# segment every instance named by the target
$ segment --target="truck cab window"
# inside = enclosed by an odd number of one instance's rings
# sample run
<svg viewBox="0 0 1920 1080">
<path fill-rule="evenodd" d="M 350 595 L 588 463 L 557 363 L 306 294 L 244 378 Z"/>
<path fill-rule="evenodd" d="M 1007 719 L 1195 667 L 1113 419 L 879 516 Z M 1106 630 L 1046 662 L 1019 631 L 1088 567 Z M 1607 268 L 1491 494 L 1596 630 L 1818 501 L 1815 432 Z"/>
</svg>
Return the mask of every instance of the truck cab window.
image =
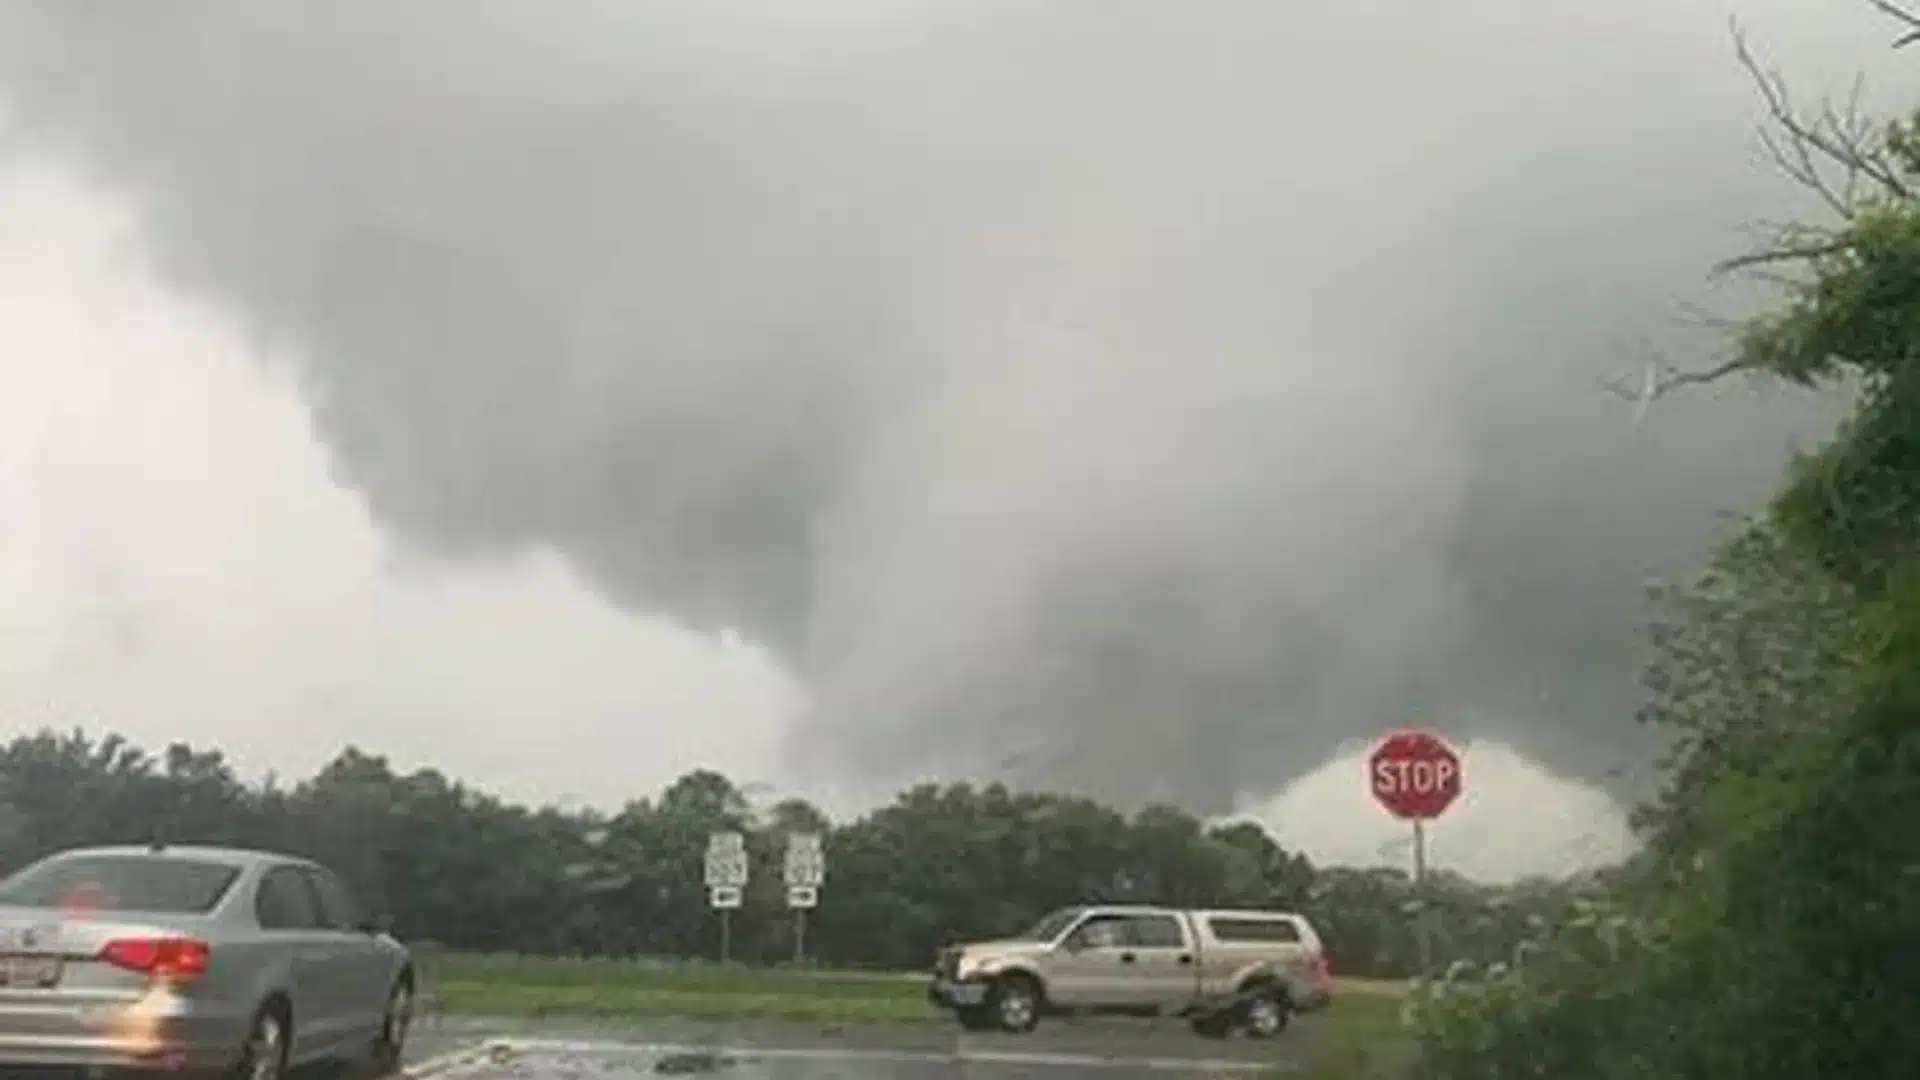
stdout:
<svg viewBox="0 0 1920 1080">
<path fill-rule="evenodd" d="M 1162 948 L 1175 949 L 1183 947 L 1186 943 L 1185 935 L 1179 923 L 1174 917 L 1161 915 L 1145 915 L 1133 917 L 1129 921 L 1131 943 L 1140 948 Z"/>
<path fill-rule="evenodd" d="M 1070 939 L 1073 946 L 1080 949 L 1117 948 L 1128 943 L 1122 918 L 1110 916 L 1096 916 L 1089 919 L 1076 929 Z"/>
</svg>

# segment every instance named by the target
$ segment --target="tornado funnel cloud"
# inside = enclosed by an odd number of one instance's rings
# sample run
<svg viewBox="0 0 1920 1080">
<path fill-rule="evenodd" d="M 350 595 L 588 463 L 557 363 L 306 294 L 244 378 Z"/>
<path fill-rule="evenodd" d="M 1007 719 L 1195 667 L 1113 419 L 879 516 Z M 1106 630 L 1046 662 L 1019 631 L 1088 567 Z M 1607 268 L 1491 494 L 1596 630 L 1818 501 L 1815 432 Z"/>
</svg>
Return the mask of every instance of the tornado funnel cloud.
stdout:
<svg viewBox="0 0 1920 1080">
<path fill-rule="evenodd" d="M 17 153 L 59 158 L 127 196 L 168 284 L 217 306 L 296 372 L 339 476 L 403 542 L 454 560 L 551 547 L 615 604 L 769 645 L 806 684 L 808 706 L 792 725 L 794 768 L 827 782 L 986 774 L 1216 812 L 1313 769 L 1344 743 L 1409 722 L 1508 740 L 1563 773 L 1597 777 L 1647 749 L 1633 725 L 1640 584 L 1698 559 L 1722 510 L 1746 505 L 1778 472 L 1789 436 L 1823 432 L 1828 412 L 1812 400 L 1703 394 L 1635 413 L 1596 382 L 1622 368 L 1621 329 L 1651 326 L 1733 242 L 1732 226 L 1782 209 L 1783 194 L 1748 154 L 1749 110 L 1714 13 L 1642 0 L 1564 11 L 1529 0 L 1477 4 L 837 3 L 785 7 L 734 3 L 271 5 L 207 0 L 118 5 L 23 0 L 0 7 L 0 89 Z M 1671 341 L 1674 362 L 1707 355 L 1712 339 Z"/>
</svg>

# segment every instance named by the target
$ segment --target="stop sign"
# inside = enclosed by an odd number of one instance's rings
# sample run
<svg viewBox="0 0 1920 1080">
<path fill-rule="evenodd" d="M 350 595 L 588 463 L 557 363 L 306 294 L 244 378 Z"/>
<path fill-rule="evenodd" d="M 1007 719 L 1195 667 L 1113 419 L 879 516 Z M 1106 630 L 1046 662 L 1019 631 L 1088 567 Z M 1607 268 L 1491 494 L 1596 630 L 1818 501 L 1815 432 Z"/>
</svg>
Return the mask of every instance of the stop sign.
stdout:
<svg viewBox="0 0 1920 1080">
<path fill-rule="evenodd" d="M 1377 801 L 1397 818 L 1419 820 L 1437 818 L 1457 799 L 1462 789 L 1461 761 L 1457 753 L 1438 735 L 1424 730 L 1408 729 L 1390 733 L 1378 743 L 1368 758 L 1369 787 Z"/>
</svg>

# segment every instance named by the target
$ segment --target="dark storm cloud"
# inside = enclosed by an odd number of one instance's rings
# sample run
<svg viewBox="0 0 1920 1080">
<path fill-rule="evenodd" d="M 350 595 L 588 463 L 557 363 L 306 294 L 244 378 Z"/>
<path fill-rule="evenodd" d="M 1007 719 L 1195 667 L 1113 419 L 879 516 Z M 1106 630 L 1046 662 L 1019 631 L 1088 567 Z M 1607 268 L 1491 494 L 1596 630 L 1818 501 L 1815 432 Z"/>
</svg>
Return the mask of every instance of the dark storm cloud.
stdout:
<svg viewBox="0 0 1920 1080">
<path fill-rule="evenodd" d="M 1312 768 L 1341 740 L 1416 718 L 1514 741 L 1562 771 L 1596 777 L 1645 747 L 1631 730 L 1639 583 L 1699 557 L 1720 511 L 1764 491 L 1792 433 L 1820 432 L 1830 405 L 1732 392 L 1672 402 L 1635 427 L 1631 409 L 1595 387 L 1738 240 L 1734 224 L 1797 206 L 1750 154 L 1751 105 L 1715 10 L 1679 3 L 895 3 L 101 4 L 26 1 L 0 6 L 0 85 L 22 146 L 82 163 L 133 198 L 162 269 L 177 284 L 216 301 L 298 370 L 340 474 L 399 535 L 452 556 L 552 545 L 620 604 L 708 628 L 734 626 L 776 648 L 808 683 L 814 704 L 794 737 L 807 767 L 866 778 L 986 770 L 1127 797 L 1178 796 L 1208 811 Z M 1692 338 L 1669 344 L 1682 361 L 1713 346 Z M 1845 44 L 1878 44 L 1868 18 Z"/>
</svg>

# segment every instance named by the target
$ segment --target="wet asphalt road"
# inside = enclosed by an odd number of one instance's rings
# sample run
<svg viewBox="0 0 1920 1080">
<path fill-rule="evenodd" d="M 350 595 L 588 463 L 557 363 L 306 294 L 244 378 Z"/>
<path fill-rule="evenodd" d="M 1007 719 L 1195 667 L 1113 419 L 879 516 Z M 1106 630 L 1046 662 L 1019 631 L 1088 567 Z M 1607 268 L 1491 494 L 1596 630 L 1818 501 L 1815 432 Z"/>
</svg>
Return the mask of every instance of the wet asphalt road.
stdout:
<svg viewBox="0 0 1920 1080">
<path fill-rule="evenodd" d="M 409 1060 L 426 1064 L 437 1080 L 638 1080 L 682 1075 L 701 1080 L 1125 1080 L 1183 1080 L 1258 1076 L 1261 1069 L 1288 1069 L 1284 1043 L 1199 1040 L 1181 1025 L 1131 1024 L 1054 1024 L 1028 1036 L 966 1035 L 938 1026 L 823 1027 L 818 1025 L 661 1023 L 627 1027 L 445 1020 L 437 1029 L 416 1032 Z M 491 1041 L 493 1049 L 450 1062 L 436 1056 Z"/>
<path fill-rule="evenodd" d="M 410 1034 L 403 1064 L 409 1068 L 474 1046 L 484 1040 L 478 1031 L 453 1026 L 440 1031 L 430 1024 L 426 1024 Z M 318 1065 L 294 1070 L 291 1080 L 386 1080 L 368 1066 Z M 0 1080 L 9 1080 L 1 1074 Z"/>
</svg>

